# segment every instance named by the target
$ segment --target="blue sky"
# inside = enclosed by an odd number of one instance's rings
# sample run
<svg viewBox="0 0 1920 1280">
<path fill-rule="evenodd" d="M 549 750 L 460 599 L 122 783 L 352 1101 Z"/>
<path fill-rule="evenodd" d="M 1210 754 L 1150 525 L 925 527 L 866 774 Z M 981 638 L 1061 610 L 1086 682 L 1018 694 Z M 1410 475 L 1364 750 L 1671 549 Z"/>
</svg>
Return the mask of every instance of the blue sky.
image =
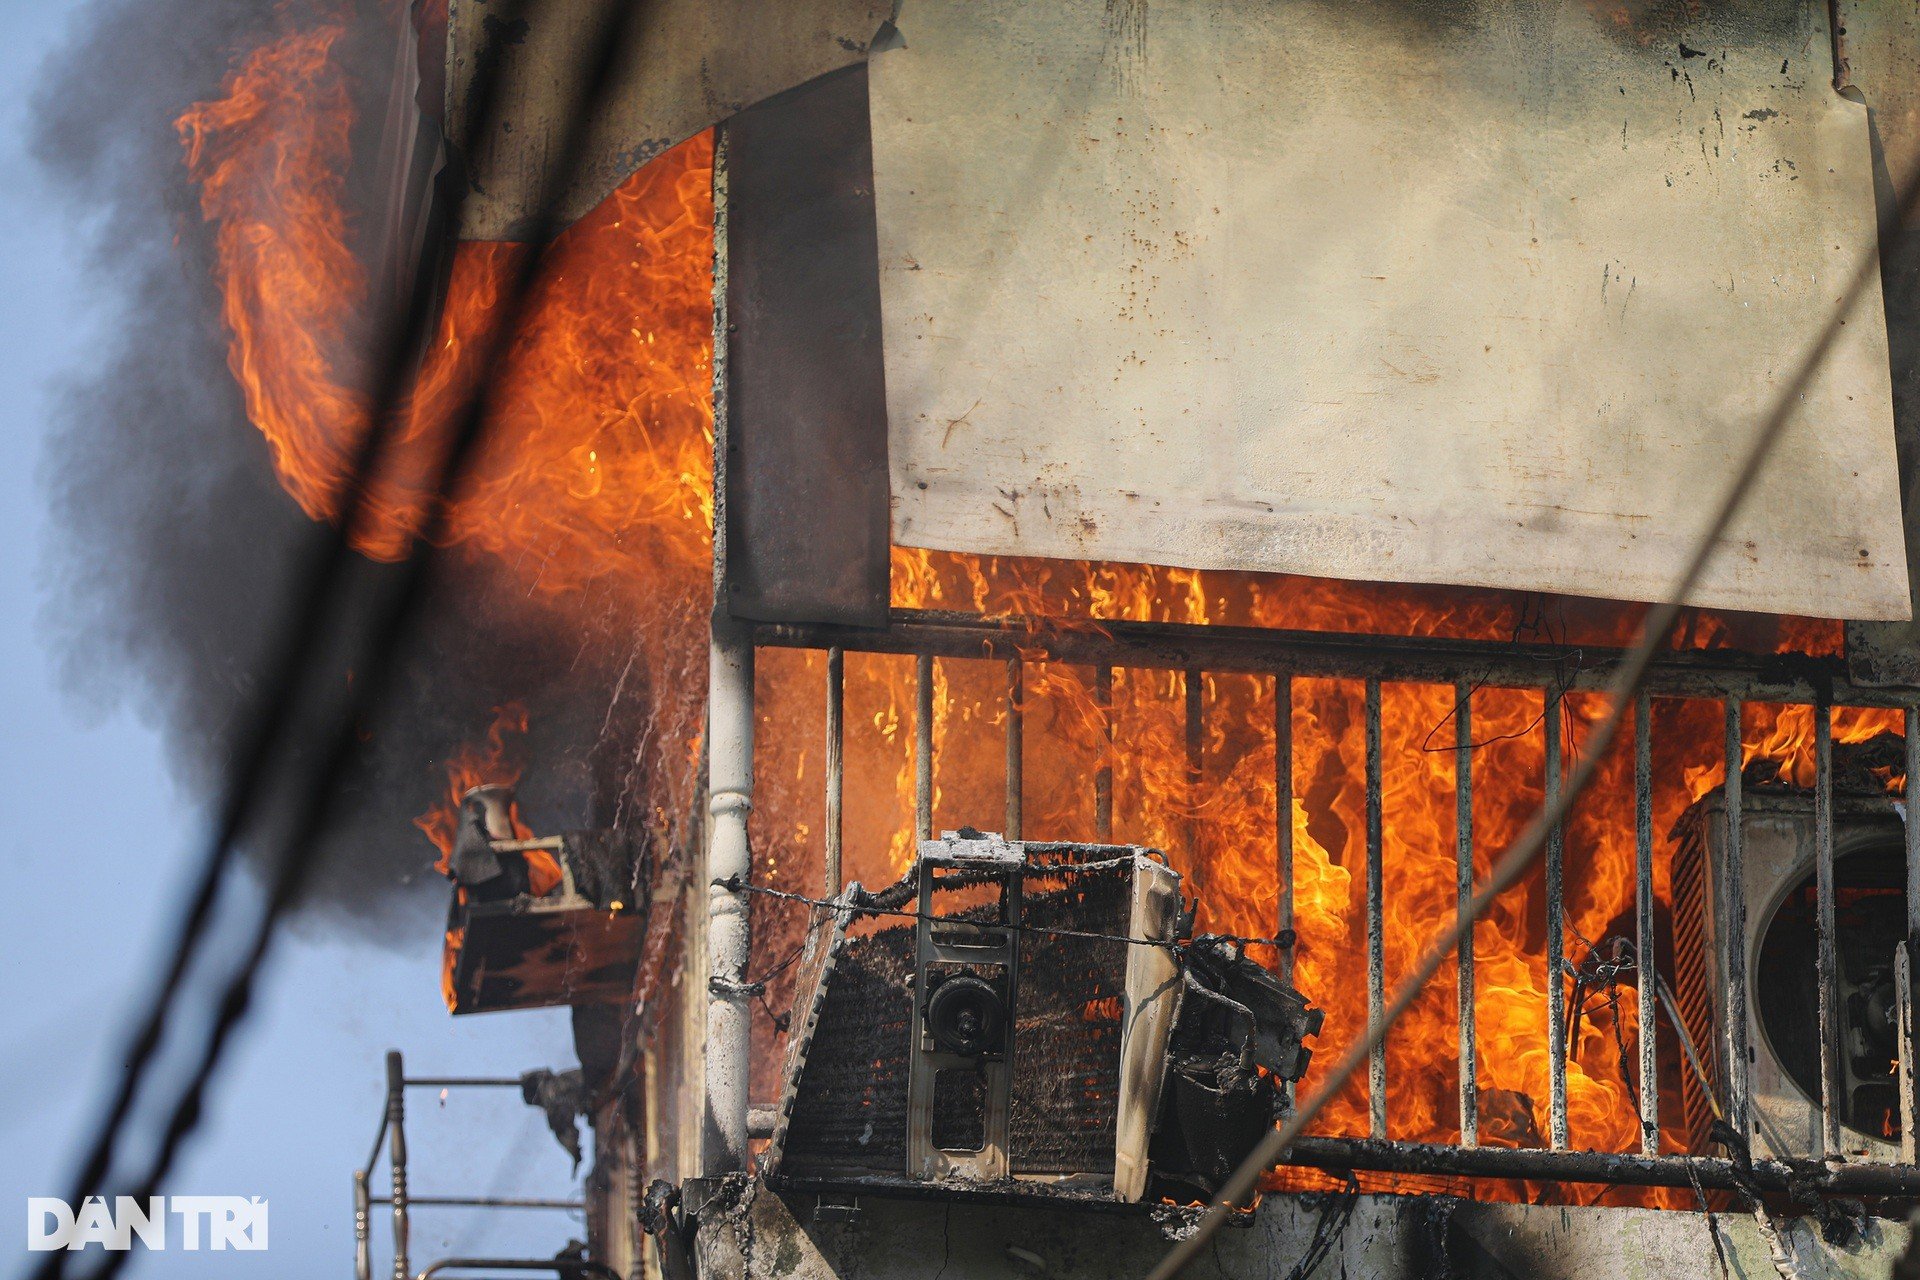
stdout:
<svg viewBox="0 0 1920 1280">
<path fill-rule="evenodd" d="M 0 297 L 0 653 L 0 796 L 16 839 L 0 843 L 0 873 L 9 887 L 0 941 L 0 1220 L 21 1231 L 25 1196 L 61 1194 L 76 1144 L 114 1071 L 130 1014 L 148 990 L 201 830 L 200 800 L 173 785 L 159 732 L 132 708 L 102 709 L 65 693 L 45 614 L 53 598 L 45 491 L 51 396 L 60 378 L 84 366 L 96 317 L 69 208 L 50 194 L 23 152 L 25 98 L 36 68 L 78 5 L 54 0 L 0 0 L 9 37 L 0 50 L 0 216 L 9 244 Z M 157 1253 L 137 1258 L 129 1275 L 204 1280 L 255 1275 L 294 1280 L 351 1274 L 350 1171 L 365 1158 L 382 1103 L 382 1053 L 399 1047 L 419 1074 L 515 1074 L 532 1067 L 573 1065 L 565 1013 L 551 1010 L 451 1020 L 438 999 L 438 930 L 426 917 L 416 934 L 388 949 L 295 927 L 279 940 L 254 1014 L 226 1058 L 206 1121 L 164 1190 L 174 1194 L 261 1195 L 272 1205 L 269 1253 Z M 575 1195 L 579 1187 L 540 1116 L 511 1095 L 466 1093 L 444 1101 L 416 1090 L 410 1127 L 415 1189 L 423 1194 Z M 421 1210 L 415 1219 L 415 1266 L 451 1252 L 548 1255 L 585 1227 L 565 1213 Z M 376 1231 L 376 1272 L 387 1256 L 384 1232 Z"/>
</svg>

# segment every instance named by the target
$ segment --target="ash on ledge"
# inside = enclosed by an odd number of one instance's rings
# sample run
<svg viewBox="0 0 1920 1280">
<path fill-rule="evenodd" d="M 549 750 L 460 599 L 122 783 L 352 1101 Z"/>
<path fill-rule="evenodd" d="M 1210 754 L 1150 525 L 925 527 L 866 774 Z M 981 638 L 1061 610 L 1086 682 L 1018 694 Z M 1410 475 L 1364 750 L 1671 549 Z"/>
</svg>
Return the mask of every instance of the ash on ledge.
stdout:
<svg viewBox="0 0 1920 1280">
<path fill-rule="evenodd" d="M 817 907 L 801 962 L 783 1092 L 768 1159 L 773 1178 L 818 1186 L 916 1185 L 960 1193 L 987 1191 L 1061 1194 L 1132 1202 L 1152 1197 L 1207 1198 L 1288 1104 L 1285 1086 L 1303 1074 L 1323 1014 L 1223 937 L 1189 937 L 1179 878 L 1158 851 L 1132 846 L 1014 842 L 968 830 L 921 843 L 913 873 L 879 894 L 852 885 L 831 910 Z"/>
</svg>

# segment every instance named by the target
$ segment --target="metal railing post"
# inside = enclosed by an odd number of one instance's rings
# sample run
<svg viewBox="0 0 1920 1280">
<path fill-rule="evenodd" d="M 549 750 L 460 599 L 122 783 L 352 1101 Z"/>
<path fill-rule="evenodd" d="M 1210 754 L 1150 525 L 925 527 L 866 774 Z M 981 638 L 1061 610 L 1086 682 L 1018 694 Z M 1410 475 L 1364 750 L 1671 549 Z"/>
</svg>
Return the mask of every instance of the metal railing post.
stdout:
<svg viewBox="0 0 1920 1280">
<path fill-rule="evenodd" d="M 1654 923 L 1656 904 L 1654 892 L 1651 739 L 1651 710 L 1649 697 L 1643 693 L 1636 699 L 1634 727 L 1635 859 L 1637 1022 L 1640 1078 L 1641 1146 L 1643 1156 L 1657 1156 L 1659 1144 L 1656 1007 L 1658 1001 Z"/>
<path fill-rule="evenodd" d="M 391 1165 L 391 1196 L 394 1257 L 393 1280 L 410 1280 L 408 1191 L 407 1186 L 407 1153 L 404 1129 L 405 1085 L 402 1056 L 398 1051 L 389 1051 L 386 1059 L 387 1081 L 387 1136 Z"/>
<path fill-rule="evenodd" d="M 1024 687 L 1022 659 L 1017 655 L 1006 662 L 1006 729 L 1005 752 L 1006 781 L 1005 802 L 1005 838 L 1016 841 L 1022 839 L 1024 783 L 1023 742 Z"/>
<path fill-rule="evenodd" d="M 1472 799 L 1473 795 L 1471 685 L 1460 680 L 1455 686 L 1456 910 L 1459 919 L 1467 918 L 1475 886 Z M 1462 1146 L 1478 1146 L 1477 1046 L 1475 957 L 1473 929 L 1469 927 L 1462 935 L 1458 951 L 1457 988 L 1458 1046 L 1458 1096 Z"/>
<path fill-rule="evenodd" d="M 1383 916 L 1383 833 L 1381 681 L 1370 677 L 1365 684 L 1366 895 L 1368 1026 L 1370 1036 L 1385 1023 L 1385 990 Z M 1371 1136 L 1379 1140 L 1388 1137 L 1387 1058 L 1384 1038 L 1374 1046 L 1369 1063 L 1369 1107 Z"/>
<path fill-rule="evenodd" d="M 353 1175 L 354 1191 L 355 1280 L 372 1280 L 372 1268 L 370 1234 L 370 1199 L 369 1178 L 366 1170 L 356 1170 Z"/>
<path fill-rule="evenodd" d="M 1822 701 L 1813 706 L 1815 740 L 1816 951 L 1817 1021 L 1820 1044 L 1819 1071 L 1823 1153 L 1829 1160 L 1839 1155 L 1841 1101 L 1837 1054 L 1841 1032 L 1836 1004 L 1838 972 L 1835 930 L 1835 902 L 1831 731 L 1832 709 Z"/>
<path fill-rule="evenodd" d="M 915 824 L 916 840 L 931 840 L 933 825 L 934 668 L 932 655 L 923 653 L 917 656 L 915 690 L 916 694 L 914 763 L 915 767 Z"/>
<path fill-rule="evenodd" d="M 832 647 L 827 652 L 827 684 L 825 762 L 824 897 L 835 898 L 844 888 L 843 874 L 844 696 L 844 649 Z"/>
<path fill-rule="evenodd" d="M 1569 1134 L 1566 1067 L 1568 1027 L 1565 971 L 1564 866 L 1564 828 L 1558 821 L 1549 830 L 1545 851 L 1546 957 L 1549 1069 L 1549 1143 L 1552 1149 L 1563 1150 L 1569 1146 Z M 1544 804 L 1550 809 L 1557 804 L 1564 779 L 1562 706 L 1560 689 L 1543 689 L 1545 748 Z"/>
</svg>

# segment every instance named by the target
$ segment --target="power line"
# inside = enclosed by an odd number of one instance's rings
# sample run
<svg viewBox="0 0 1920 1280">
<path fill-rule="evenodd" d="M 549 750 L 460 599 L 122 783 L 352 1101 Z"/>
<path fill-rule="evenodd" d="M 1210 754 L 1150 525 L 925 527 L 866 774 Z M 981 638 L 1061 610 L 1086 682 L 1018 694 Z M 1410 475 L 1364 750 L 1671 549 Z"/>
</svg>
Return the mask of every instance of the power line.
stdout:
<svg viewBox="0 0 1920 1280">
<path fill-rule="evenodd" d="M 287 843 L 270 866 L 269 892 L 240 960 L 220 991 L 211 1025 L 171 1106 L 146 1169 L 133 1179 L 136 1197 L 152 1196 L 187 1135 L 196 1127 L 209 1079 L 234 1028 L 244 1016 L 275 925 L 302 889 L 328 809 L 358 748 L 358 730 L 377 710 L 395 670 L 395 652 L 421 597 L 433 548 L 444 534 L 451 504 L 484 431 L 499 366 L 523 320 L 524 303 L 547 263 L 545 246 L 525 256 L 501 296 L 497 319 L 482 343 L 481 376 L 465 400 L 427 490 L 426 518 L 391 586 L 371 593 L 353 548 L 369 514 L 368 494 L 381 465 L 434 307 L 434 280 L 422 273 L 397 320 L 386 327 L 366 432 L 355 453 L 337 523 L 297 580 L 278 658 L 268 665 L 262 695 L 237 737 L 226 796 L 158 990 L 131 1041 L 126 1068 L 87 1150 L 70 1203 L 104 1192 L 126 1143 L 134 1102 L 148 1084 L 171 1016 L 178 1012 L 187 975 L 201 957 L 219 896 L 241 839 L 257 828 L 276 797 L 276 781 L 285 773 Z M 628 5 L 605 22 L 578 83 L 584 87 L 540 190 L 538 231 L 548 240 L 555 229 L 554 207 L 585 158 L 587 133 L 610 84 L 616 55 L 644 6 Z M 365 656 L 354 668 L 358 677 L 336 704 L 312 684 L 329 640 Z M 473 95 L 478 137 L 495 121 L 497 59 L 475 77 Z M 293 735 L 314 717 L 324 722 L 306 736 L 319 745 L 317 766 L 305 767 Z M 32 1273 L 36 1280 L 55 1280 L 68 1274 L 69 1254 L 55 1250 Z M 93 1275 L 103 1279 L 119 1272 L 128 1254 L 108 1252 Z M 357 635 L 336 635 L 336 628 L 363 621 Z M 457 227 L 460 192 L 445 228 Z M 512 0 L 514 14 L 529 0 Z M 357 602 L 362 619 L 348 612 Z"/>
<path fill-rule="evenodd" d="M 1834 312 L 1789 379 L 1775 397 L 1738 470 L 1690 554 L 1684 570 L 1666 599 L 1642 619 L 1640 633 L 1607 689 L 1610 710 L 1594 727 L 1583 755 L 1553 804 L 1543 807 L 1501 860 L 1452 926 L 1437 939 L 1395 994 L 1381 1019 L 1342 1056 L 1308 1099 L 1279 1128 L 1269 1131 L 1217 1193 L 1192 1235 L 1173 1246 L 1149 1275 L 1149 1280 L 1170 1280 L 1180 1274 L 1218 1230 L 1234 1205 L 1244 1202 L 1264 1174 L 1319 1115 L 1384 1040 L 1387 1032 L 1415 1001 L 1492 902 L 1521 878 L 1594 776 L 1640 686 L 1647 669 L 1748 495 L 1862 294 L 1879 276 L 1880 258 L 1876 248 L 1863 254 Z M 1908 178 L 1885 225 L 1904 228 L 1920 194 L 1920 171 Z"/>
</svg>

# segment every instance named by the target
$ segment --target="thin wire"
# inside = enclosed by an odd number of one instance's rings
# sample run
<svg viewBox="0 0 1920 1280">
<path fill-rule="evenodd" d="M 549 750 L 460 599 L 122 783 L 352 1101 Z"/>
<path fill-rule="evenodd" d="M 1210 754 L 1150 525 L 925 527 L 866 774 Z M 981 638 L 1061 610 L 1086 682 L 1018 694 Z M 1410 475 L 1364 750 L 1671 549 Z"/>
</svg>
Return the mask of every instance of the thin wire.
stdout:
<svg viewBox="0 0 1920 1280">
<path fill-rule="evenodd" d="M 274 870 L 269 894 L 240 965 L 222 990 L 213 1020 L 144 1175 L 136 1179 L 136 1198 L 151 1197 L 201 1115 L 206 1086 L 233 1030 L 244 1016 L 275 925 L 303 888 L 315 841 L 345 771 L 358 750 L 358 729 L 380 703 L 396 667 L 395 654 L 422 592 L 430 552 L 444 530 L 451 504 L 484 429 L 501 359 L 519 330 L 524 301 L 546 267 L 545 248 L 525 256 L 499 307 L 500 320 L 490 330 L 483 376 L 471 394 L 428 489 L 427 517 L 403 564 L 400 578 L 364 632 L 368 655 L 335 720 L 333 734 L 295 799 L 291 836 Z M 275 669 L 261 715 L 241 741 L 254 749 L 235 754 L 236 777 L 158 997 L 133 1044 L 127 1069 L 81 1171 L 73 1204 L 100 1192 L 115 1162 L 132 1104 L 157 1053 L 163 1031 L 211 918 L 211 909 L 239 838 L 266 796 L 270 765 L 280 761 L 279 740 L 291 726 L 308 669 L 330 630 L 324 622 L 354 563 L 351 550 L 366 508 L 366 490 L 402 388 L 428 291 L 423 277 L 413 294 L 400 338 L 390 344 L 376 407 L 348 494 L 352 501 L 328 546 L 329 554 L 300 598 L 305 606 L 284 659 Z M 543 185 L 539 204 L 541 230 L 552 232 L 554 197 L 567 186 L 585 153 L 583 143 L 610 76 L 614 54 L 640 6 L 629 6 L 605 26 L 583 82 L 588 87 Z M 36 1280 L 55 1280 L 68 1274 L 69 1253 L 55 1250 L 32 1273 Z M 108 1251 L 93 1275 L 103 1280 L 118 1274 L 130 1254 Z M 476 117 L 485 120 L 492 110 L 492 83 L 476 81 Z"/>
<path fill-rule="evenodd" d="M 1640 633 L 1608 687 L 1609 713 L 1595 725 L 1588 747 L 1552 805 L 1543 807 L 1453 923 L 1436 940 L 1395 995 L 1384 1016 L 1348 1049 L 1312 1094 L 1279 1128 L 1269 1131 L 1222 1186 L 1191 1236 L 1175 1244 L 1149 1274 L 1149 1280 L 1170 1280 L 1181 1273 L 1225 1222 L 1233 1206 L 1246 1201 L 1263 1173 L 1274 1165 L 1373 1053 L 1495 899 L 1525 875 L 1552 830 L 1566 819 L 1575 801 L 1593 779 L 1659 648 L 1750 492 L 1805 393 L 1867 286 L 1879 279 L 1879 254 L 1875 248 L 1863 254 L 1834 312 L 1772 403 L 1731 483 L 1697 541 L 1680 576 L 1665 601 L 1642 619 Z M 1920 191 L 1920 174 L 1910 175 L 1890 215 L 1892 226 L 1905 226 Z"/>
<path fill-rule="evenodd" d="M 939 923 L 967 922 L 951 916 L 865 905 L 857 901 L 823 899 L 748 883 L 736 876 L 711 881 L 713 887 L 799 903 L 812 907 L 849 911 L 858 916 L 892 918 Z M 1045 927 L 1023 923 L 997 924 L 990 927 L 1014 932 L 1169 949 L 1179 945 L 1173 940 Z M 1269 938 L 1251 938 L 1227 934 L 1209 934 L 1205 936 L 1242 944 L 1274 947 L 1291 946 L 1293 941 L 1285 935 Z"/>
</svg>

